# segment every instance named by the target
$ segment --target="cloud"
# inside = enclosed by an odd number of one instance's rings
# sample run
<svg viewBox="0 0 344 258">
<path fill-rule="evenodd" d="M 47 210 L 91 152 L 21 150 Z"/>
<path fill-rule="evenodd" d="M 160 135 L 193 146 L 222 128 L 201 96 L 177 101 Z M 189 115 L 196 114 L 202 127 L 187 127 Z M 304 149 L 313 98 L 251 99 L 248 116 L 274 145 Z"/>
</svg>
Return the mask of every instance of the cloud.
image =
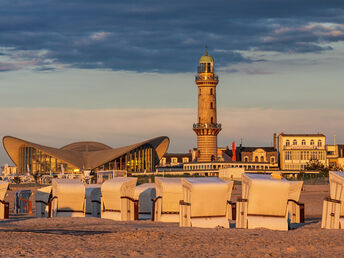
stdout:
<svg viewBox="0 0 344 258">
<path fill-rule="evenodd" d="M 126 70 L 126 71 L 171 73 L 178 72 L 192 72 L 197 64 L 196 59 L 203 53 L 206 43 L 215 57 L 218 67 L 254 61 L 242 55 L 240 51 L 256 49 L 286 53 L 292 52 L 301 53 L 326 51 L 332 49 L 331 43 L 343 40 L 344 7 L 341 1 L 323 1 L 317 0 L 299 1 L 295 0 L 285 1 L 268 0 L 264 1 L 253 0 L 233 1 L 215 0 L 210 6 L 208 1 L 177 1 L 160 3 L 150 0 L 134 3 L 130 1 L 120 2 L 103 0 L 95 2 L 90 0 L 76 1 L 49 1 L 39 0 L 17 1 L 3 0 L 0 12 L 0 42 L 3 47 L 11 48 L 11 59 L 18 52 L 28 59 L 34 60 L 34 69 L 43 70 L 46 62 L 51 62 L 52 66 L 97 69 Z M 216 48 L 223 51 L 215 52 Z"/>
<path fill-rule="evenodd" d="M 167 135 L 171 141 L 169 152 L 185 152 L 197 145 L 196 135 L 192 130 L 192 125 L 196 120 L 196 113 L 194 109 L 96 109 L 89 110 L 75 109 L 41 108 L 0 108 L 0 115 L 3 121 L 0 130 L 0 136 L 11 135 L 48 146 L 61 147 L 71 142 L 87 140 L 102 142 L 114 147 L 124 146 L 158 136 Z M 244 146 L 270 146 L 272 142 L 272 136 L 274 132 L 297 133 L 325 133 L 330 143 L 333 135 L 337 135 L 337 142 L 344 142 L 344 136 L 339 129 L 344 127 L 344 111 L 338 110 L 299 109 L 291 110 L 278 110 L 255 108 L 246 108 L 228 109 L 223 108 L 218 111 L 218 119 L 223 128 L 218 137 L 219 146 L 229 146 L 233 140 L 239 143 L 242 138 Z M 0 153 L 0 164 L 10 161 L 2 147 Z"/>
</svg>

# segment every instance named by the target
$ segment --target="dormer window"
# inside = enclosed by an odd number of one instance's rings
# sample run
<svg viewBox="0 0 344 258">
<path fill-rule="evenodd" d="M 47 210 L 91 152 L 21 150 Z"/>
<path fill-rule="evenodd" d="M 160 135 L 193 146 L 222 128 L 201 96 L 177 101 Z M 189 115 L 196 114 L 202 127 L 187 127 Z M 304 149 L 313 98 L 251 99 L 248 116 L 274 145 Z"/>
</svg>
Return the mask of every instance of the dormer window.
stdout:
<svg viewBox="0 0 344 258">
<path fill-rule="evenodd" d="M 320 140 L 318 140 L 318 147 L 321 147 L 322 145 L 322 141 Z"/>
</svg>

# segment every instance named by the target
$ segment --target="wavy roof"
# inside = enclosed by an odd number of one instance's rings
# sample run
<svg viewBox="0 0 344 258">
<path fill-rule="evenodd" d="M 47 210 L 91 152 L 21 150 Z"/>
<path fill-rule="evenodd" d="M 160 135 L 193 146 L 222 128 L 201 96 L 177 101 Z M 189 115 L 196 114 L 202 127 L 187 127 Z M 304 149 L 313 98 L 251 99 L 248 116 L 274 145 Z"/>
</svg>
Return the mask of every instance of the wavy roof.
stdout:
<svg viewBox="0 0 344 258">
<path fill-rule="evenodd" d="M 93 169 L 125 154 L 146 144 L 150 145 L 155 149 L 159 159 L 160 160 L 167 150 L 169 145 L 169 138 L 165 136 L 158 137 L 128 146 L 117 148 L 112 148 L 104 144 L 96 142 L 78 142 L 67 145 L 60 148 L 55 148 L 41 145 L 10 136 L 5 136 L 3 139 L 3 146 L 14 163 L 18 166 L 20 157 L 19 154 L 21 147 L 33 147 L 42 151 L 80 169 Z"/>
</svg>

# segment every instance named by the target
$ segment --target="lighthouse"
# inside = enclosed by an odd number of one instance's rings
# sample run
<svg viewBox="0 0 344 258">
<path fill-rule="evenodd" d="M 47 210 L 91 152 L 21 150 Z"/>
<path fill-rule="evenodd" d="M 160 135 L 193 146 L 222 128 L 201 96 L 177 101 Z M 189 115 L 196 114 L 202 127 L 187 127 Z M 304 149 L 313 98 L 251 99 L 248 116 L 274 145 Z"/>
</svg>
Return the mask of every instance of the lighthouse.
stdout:
<svg viewBox="0 0 344 258">
<path fill-rule="evenodd" d="M 198 73 L 195 78 L 195 81 L 198 88 L 198 112 L 197 123 L 193 124 L 193 129 L 197 136 L 197 152 L 196 156 L 198 162 L 208 162 L 217 161 L 217 136 L 221 129 L 221 124 L 217 123 L 216 98 L 216 87 L 219 81 L 217 76 L 214 71 L 214 58 L 208 54 L 208 50 L 206 50 L 205 55 L 200 58 Z"/>
</svg>

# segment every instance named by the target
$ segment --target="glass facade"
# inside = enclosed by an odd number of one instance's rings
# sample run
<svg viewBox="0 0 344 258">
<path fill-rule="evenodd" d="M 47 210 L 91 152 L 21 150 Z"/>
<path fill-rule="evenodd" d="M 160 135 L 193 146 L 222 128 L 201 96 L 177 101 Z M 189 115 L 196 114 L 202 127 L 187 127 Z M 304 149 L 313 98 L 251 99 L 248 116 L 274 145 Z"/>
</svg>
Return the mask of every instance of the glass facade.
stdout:
<svg viewBox="0 0 344 258">
<path fill-rule="evenodd" d="M 159 161 L 158 155 L 153 147 L 149 144 L 145 144 L 119 157 L 96 168 L 95 172 L 99 171 L 110 170 L 127 170 L 127 172 L 136 172 L 153 171 L 155 166 Z"/>
<path fill-rule="evenodd" d="M 77 168 L 72 165 L 58 159 L 42 151 L 32 147 L 20 147 L 20 156 L 19 171 L 22 173 L 26 173 L 30 172 L 32 174 L 38 173 L 42 174 L 51 173 L 49 172 L 56 173 L 62 173 L 62 165 L 65 172 L 72 172 Z"/>
</svg>

